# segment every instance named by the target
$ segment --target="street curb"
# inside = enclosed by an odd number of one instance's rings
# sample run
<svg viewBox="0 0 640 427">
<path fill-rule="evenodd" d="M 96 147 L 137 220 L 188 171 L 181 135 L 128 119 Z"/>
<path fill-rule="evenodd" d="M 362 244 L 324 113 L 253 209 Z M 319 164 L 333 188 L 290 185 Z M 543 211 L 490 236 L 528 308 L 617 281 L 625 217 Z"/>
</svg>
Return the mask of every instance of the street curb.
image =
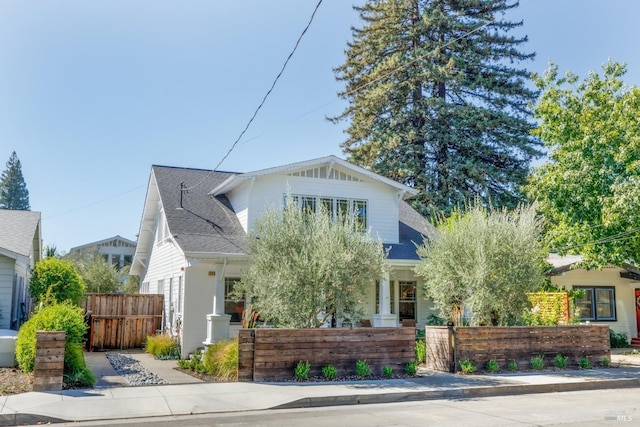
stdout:
<svg viewBox="0 0 640 427">
<path fill-rule="evenodd" d="M 482 397 L 490 397 L 514 395 L 594 390 L 618 388 L 629 388 L 640 387 L 640 378 L 633 379 L 599 380 L 595 381 L 564 383 L 515 385 L 483 386 L 458 389 L 432 390 L 409 392 L 399 392 L 337 396 L 306 397 L 270 408 L 271 409 L 293 409 L 368 404 L 391 403 L 410 401 L 449 399 L 464 399 Z"/>
</svg>

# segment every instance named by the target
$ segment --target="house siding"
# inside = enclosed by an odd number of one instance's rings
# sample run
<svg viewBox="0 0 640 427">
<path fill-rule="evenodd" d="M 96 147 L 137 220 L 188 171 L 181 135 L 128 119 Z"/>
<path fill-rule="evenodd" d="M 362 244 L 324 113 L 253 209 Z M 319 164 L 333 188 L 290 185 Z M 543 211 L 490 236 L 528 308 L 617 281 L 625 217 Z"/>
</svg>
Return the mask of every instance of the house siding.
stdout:
<svg viewBox="0 0 640 427">
<path fill-rule="evenodd" d="M 0 256 L 0 329 L 9 329 L 11 321 L 11 306 L 13 298 L 13 283 L 15 271 L 15 260 L 4 256 Z"/>
<path fill-rule="evenodd" d="M 638 335 L 636 323 L 634 289 L 640 287 L 640 282 L 628 279 L 621 278 L 619 273 L 626 270 L 618 268 L 605 268 L 601 270 L 589 270 L 579 269 L 567 271 L 562 275 L 556 276 L 552 276 L 551 280 L 553 284 L 569 289 L 582 286 L 612 286 L 615 288 L 616 316 L 617 321 L 594 321 L 593 323 L 609 325 L 615 332 L 624 333 L 629 337 L 634 337 Z"/>
</svg>

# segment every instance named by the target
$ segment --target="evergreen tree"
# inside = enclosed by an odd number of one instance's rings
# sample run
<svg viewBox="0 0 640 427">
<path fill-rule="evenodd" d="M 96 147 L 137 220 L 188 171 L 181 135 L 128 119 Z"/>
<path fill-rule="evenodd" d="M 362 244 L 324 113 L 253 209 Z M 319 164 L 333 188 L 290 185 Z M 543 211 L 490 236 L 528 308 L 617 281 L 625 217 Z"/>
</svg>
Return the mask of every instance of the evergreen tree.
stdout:
<svg viewBox="0 0 640 427">
<path fill-rule="evenodd" d="M 20 161 L 14 151 L 6 165 L 7 168 L 0 177 L 0 208 L 12 210 L 30 210 L 29 195 L 22 173 Z"/>
<path fill-rule="evenodd" d="M 338 94 L 350 104 L 341 115 L 330 119 L 334 122 L 348 120 L 347 139 L 341 146 L 351 161 L 420 190 L 421 194 L 414 202 L 415 207 L 425 214 L 434 210 L 447 213 L 467 200 L 478 198 L 497 207 L 514 207 L 520 199 L 519 187 L 526 178 L 531 160 L 541 155 L 539 141 L 528 132 L 533 128 L 529 106 L 538 94 L 526 86 L 530 72 L 509 65 L 534 58 L 534 54 L 521 53 L 517 47 L 528 40 L 508 35 L 509 31 L 521 25 L 501 18 L 504 12 L 517 6 L 518 2 L 502 0 L 371 0 L 361 7 L 355 7 L 364 23 L 362 28 L 352 29 L 353 41 L 348 44 L 345 63 L 335 70 L 337 79 L 346 83 L 345 89 Z"/>
</svg>

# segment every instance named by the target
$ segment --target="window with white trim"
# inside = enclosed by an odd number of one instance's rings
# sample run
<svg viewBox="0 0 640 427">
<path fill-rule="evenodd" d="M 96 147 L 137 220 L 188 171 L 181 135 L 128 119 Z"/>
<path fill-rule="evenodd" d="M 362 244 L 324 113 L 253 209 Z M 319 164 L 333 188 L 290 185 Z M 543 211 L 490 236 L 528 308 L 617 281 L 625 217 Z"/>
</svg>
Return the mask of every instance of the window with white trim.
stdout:
<svg viewBox="0 0 640 427">
<path fill-rule="evenodd" d="M 238 301 L 232 298 L 232 294 L 234 290 L 235 285 L 240 281 L 240 278 L 225 277 L 225 314 L 231 315 L 230 321 L 236 323 L 241 322 L 245 304 L 244 298 Z"/>
<path fill-rule="evenodd" d="M 354 228 L 358 231 L 366 231 L 368 222 L 367 217 L 368 217 L 367 200 L 330 197 L 322 197 L 303 195 L 291 195 L 292 201 L 302 209 L 307 212 L 317 212 L 320 206 L 324 208 L 326 212 L 330 214 L 333 219 L 350 217 L 351 215 L 354 222 Z M 286 194 L 283 198 L 286 204 L 287 198 Z"/>
<path fill-rule="evenodd" d="M 416 287 L 417 283 L 414 281 L 398 281 L 399 289 L 399 318 L 401 322 L 404 319 L 416 319 Z"/>
<path fill-rule="evenodd" d="M 574 289 L 584 291 L 584 296 L 575 299 L 576 308 L 578 309 L 580 320 L 585 321 L 616 321 L 615 288 L 610 286 L 593 286 L 589 287 L 583 286 L 574 286 Z"/>
</svg>

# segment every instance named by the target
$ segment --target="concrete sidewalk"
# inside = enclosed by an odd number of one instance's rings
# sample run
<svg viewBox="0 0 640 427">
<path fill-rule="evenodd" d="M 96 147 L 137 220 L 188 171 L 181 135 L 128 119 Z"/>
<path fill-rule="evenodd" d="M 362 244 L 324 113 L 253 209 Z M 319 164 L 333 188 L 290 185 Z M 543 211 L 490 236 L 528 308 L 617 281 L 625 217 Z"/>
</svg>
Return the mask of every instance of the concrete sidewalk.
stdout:
<svg viewBox="0 0 640 427">
<path fill-rule="evenodd" d="M 98 385 L 94 389 L 69 390 L 58 392 L 33 392 L 0 397 L 0 425 L 16 425 L 80 421 L 107 420 L 142 417 L 180 415 L 289 408 L 296 408 L 435 399 L 454 399 L 505 395 L 629 387 L 640 387 L 640 357 L 634 355 L 629 362 L 620 363 L 615 367 L 604 369 L 512 373 L 506 374 L 464 376 L 421 370 L 416 378 L 372 381 L 307 383 L 206 383 L 174 369 L 176 361 L 158 361 L 143 353 L 132 352 L 131 356 L 137 359 L 150 371 L 163 378 L 174 375 L 171 385 L 129 387 L 119 381 L 117 373 L 101 362 L 100 357 L 106 358 L 102 353 L 88 354 L 88 364 L 100 364 Z"/>
</svg>

